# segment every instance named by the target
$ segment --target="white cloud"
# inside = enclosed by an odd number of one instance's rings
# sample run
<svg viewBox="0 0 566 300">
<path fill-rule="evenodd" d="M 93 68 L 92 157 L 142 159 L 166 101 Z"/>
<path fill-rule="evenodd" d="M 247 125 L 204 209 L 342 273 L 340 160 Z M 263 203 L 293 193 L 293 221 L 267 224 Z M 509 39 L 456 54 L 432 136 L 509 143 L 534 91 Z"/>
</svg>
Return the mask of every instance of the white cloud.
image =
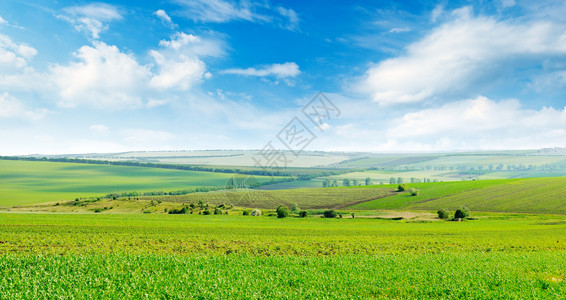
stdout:
<svg viewBox="0 0 566 300">
<path fill-rule="evenodd" d="M 540 63 L 550 55 L 566 53 L 566 34 L 562 25 L 544 21 L 520 24 L 510 21 L 499 21 L 490 17 L 473 17 L 468 7 L 451 12 L 454 19 L 434 29 L 422 39 L 408 46 L 406 55 L 382 61 L 368 70 L 360 86 L 360 91 L 370 93 L 375 101 L 381 104 L 407 103 L 423 101 L 438 96 L 455 94 L 461 96 L 469 96 L 469 88 L 485 79 L 486 74 L 496 74 L 497 68 L 501 71 L 523 64 L 532 63 L 533 58 Z"/>
<path fill-rule="evenodd" d="M 234 21 L 244 21 L 262 23 L 271 23 L 285 29 L 293 31 L 298 30 L 300 19 L 298 14 L 292 9 L 279 6 L 273 7 L 267 1 L 263 2 L 257 1 L 256 2 L 243 0 L 238 1 L 230 0 L 176 0 L 174 1 L 184 9 L 183 14 L 186 17 L 196 21 L 222 23 Z"/>
<path fill-rule="evenodd" d="M 0 16 L 0 25 L 4 25 L 9 23 L 8 22 Z"/>
<path fill-rule="evenodd" d="M 407 27 L 403 27 L 401 28 L 395 27 L 388 31 L 390 33 L 400 33 L 407 32 L 411 31 L 411 29 Z"/>
<path fill-rule="evenodd" d="M 97 125 L 92 125 L 88 128 L 91 130 L 98 133 L 104 133 L 108 131 L 109 129 L 110 128 L 106 126 L 101 124 L 95 124 Z"/>
<path fill-rule="evenodd" d="M 56 65 L 51 68 L 52 78 L 59 91 L 60 100 L 58 104 L 63 107 L 73 107 L 79 104 L 87 104 L 97 108 L 110 108 L 117 109 L 131 107 L 137 107 L 141 105 L 141 96 L 144 91 L 144 87 L 151 73 L 145 66 L 139 65 L 133 56 L 122 52 L 115 46 L 111 46 L 101 42 L 94 42 L 92 46 L 82 46 L 74 55 L 79 61 L 66 66 Z"/>
<path fill-rule="evenodd" d="M 12 96 L 7 93 L 2 93 L 4 94 L 0 94 L 0 118 L 11 118 L 33 120 L 31 121 L 38 120 L 44 118 L 48 111 L 44 109 L 29 109 L 18 99 Z"/>
<path fill-rule="evenodd" d="M 277 7 L 277 10 L 281 16 L 286 17 L 288 20 L 287 24 L 282 26 L 285 28 L 292 31 L 297 30 L 299 26 L 300 19 L 298 15 L 293 9 L 289 9 L 282 7 Z"/>
<path fill-rule="evenodd" d="M 171 28 L 175 28 L 177 25 L 173 23 L 171 18 L 170 17 L 164 10 L 160 9 L 154 12 L 154 13 L 163 23 Z"/>
<path fill-rule="evenodd" d="M 27 45 L 15 42 L 8 36 L 0 34 L 0 88 L 4 89 L 4 91 L 11 90 L 36 90 L 44 88 L 48 84 L 29 64 L 29 63 L 37 53 L 36 49 Z"/>
<path fill-rule="evenodd" d="M 450 150 L 457 149 L 532 149 L 566 144 L 566 109 L 558 110 L 551 107 L 544 107 L 539 110 L 524 109 L 518 100 L 509 100 L 497 102 L 483 97 L 449 103 L 438 108 L 428 109 L 406 114 L 401 118 L 394 120 L 384 136 L 398 147 L 410 144 L 414 145 L 418 144 L 420 149 Z"/>
<path fill-rule="evenodd" d="M 431 14 L 431 20 L 433 23 L 437 22 L 437 20 L 441 17 L 444 12 L 444 7 L 441 5 L 437 5 L 433 10 Z"/>
<path fill-rule="evenodd" d="M 259 77 L 274 76 L 278 78 L 292 77 L 296 77 L 301 73 L 297 64 L 293 62 L 288 62 L 281 64 L 274 64 L 263 66 L 259 68 L 233 69 L 228 69 L 221 72 L 221 73 L 226 74 L 234 74 L 248 76 L 257 76 Z"/>
<path fill-rule="evenodd" d="M 186 16 L 198 21 L 213 22 L 226 22 L 234 20 L 244 20 L 249 21 L 266 20 L 266 17 L 252 12 L 252 6 L 247 2 L 243 1 L 239 3 L 221 0 L 177 0 L 177 3 L 183 6 L 186 10 Z"/>
<path fill-rule="evenodd" d="M 82 6 L 74 6 L 63 9 L 64 14 L 59 16 L 58 17 L 72 24 L 77 31 L 90 34 L 93 39 L 97 39 L 100 37 L 100 33 L 108 29 L 108 25 L 106 23 L 113 21 L 120 20 L 123 18 L 118 9 L 114 6 L 101 3 L 94 3 Z"/>
<path fill-rule="evenodd" d="M 207 76 L 206 65 L 201 59 L 203 57 L 217 57 L 224 54 L 222 43 L 210 39 L 206 39 L 190 34 L 186 34 L 181 32 L 172 36 L 170 40 L 164 40 L 159 43 L 162 49 L 149 51 L 156 63 L 158 71 L 158 73 L 151 78 L 150 86 L 158 89 L 177 88 L 183 90 L 187 90 Z"/>
<path fill-rule="evenodd" d="M 126 129 L 119 132 L 123 136 L 123 140 L 128 143 L 134 144 L 140 146 L 149 146 L 160 145 L 160 143 L 167 142 L 172 140 L 176 138 L 175 134 L 163 131 L 154 130 L 138 129 Z"/>
</svg>

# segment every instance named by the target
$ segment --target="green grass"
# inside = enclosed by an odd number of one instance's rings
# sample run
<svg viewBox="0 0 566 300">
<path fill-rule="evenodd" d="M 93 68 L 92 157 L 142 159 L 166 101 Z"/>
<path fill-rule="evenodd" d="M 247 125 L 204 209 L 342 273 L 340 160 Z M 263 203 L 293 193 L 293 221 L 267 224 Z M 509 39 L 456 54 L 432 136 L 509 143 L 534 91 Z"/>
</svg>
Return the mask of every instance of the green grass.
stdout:
<svg viewBox="0 0 566 300">
<path fill-rule="evenodd" d="M 18 299 L 89 298 L 335 298 L 349 299 L 386 298 L 558 299 L 566 294 L 566 220 L 563 216 L 484 214 L 474 221 L 417 223 L 405 220 L 296 218 L 280 219 L 268 217 L 175 215 L 110 215 L 0 214 L 0 298 Z"/>
<path fill-rule="evenodd" d="M 566 177 L 552 177 L 550 178 L 540 178 L 474 181 L 433 183 L 406 184 L 419 190 L 419 196 L 411 196 L 407 193 L 399 193 L 395 196 L 377 199 L 351 206 L 352 209 L 406 209 L 437 210 L 443 208 L 454 210 L 463 204 L 473 211 L 504 212 L 543 213 L 566 214 Z"/>
<path fill-rule="evenodd" d="M 23 161 L 0 160 L 0 207 L 55 201 L 70 200 L 79 197 L 89 197 L 100 196 L 116 192 L 139 191 L 166 191 L 177 190 L 199 186 L 216 186 L 225 185 L 234 174 L 230 174 L 134 167 L 64 163 Z M 269 181 L 269 177 L 254 176 L 259 181 Z M 247 175 L 234 175 L 240 180 L 246 179 Z"/>
</svg>

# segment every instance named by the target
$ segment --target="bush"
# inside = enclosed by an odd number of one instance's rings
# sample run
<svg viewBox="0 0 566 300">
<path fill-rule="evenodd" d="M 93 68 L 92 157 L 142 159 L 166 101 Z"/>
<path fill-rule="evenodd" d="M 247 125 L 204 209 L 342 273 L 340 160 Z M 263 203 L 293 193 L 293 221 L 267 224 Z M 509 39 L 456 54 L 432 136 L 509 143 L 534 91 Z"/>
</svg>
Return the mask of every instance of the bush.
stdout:
<svg viewBox="0 0 566 300">
<path fill-rule="evenodd" d="M 303 218 L 307 216 L 308 214 L 308 212 L 306 211 L 300 211 L 299 213 L 299 217 Z"/>
<path fill-rule="evenodd" d="M 323 214 L 325 218 L 336 218 L 337 216 L 337 212 L 333 210 L 325 210 Z"/>
<path fill-rule="evenodd" d="M 212 213 L 208 210 L 205 210 L 201 213 L 204 215 L 209 215 Z"/>
<path fill-rule="evenodd" d="M 221 215 L 223 213 L 221 209 L 217 208 L 214 210 L 214 215 Z"/>
<path fill-rule="evenodd" d="M 247 210 L 244 210 L 242 214 L 245 216 L 249 215 L 251 213 Z"/>
<path fill-rule="evenodd" d="M 96 213 L 99 213 L 103 211 L 101 208 L 98 208 L 94 209 L 95 214 Z"/>
<path fill-rule="evenodd" d="M 278 219 L 279 218 L 285 218 L 289 216 L 289 210 L 286 206 L 280 205 L 277 209 L 276 211 Z"/>
<path fill-rule="evenodd" d="M 407 190 L 407 186 L 405 184 L 402 184 L 398 185 L 398 187 L 397 191 L 402 192 Z"/>
<path fill-rule="evenodd" d="M 300 210 L 300 209 L 297 203 L 293 204 L 291 207 L 291 211 L 295 212 L 296 211 Z"/>
<path fill-rule="evenodd" d="M 469 209 L 465 206 L 461 206 L 458 210 L 456 210 L 454 217 L 456 219 L 464 219 L 468 217 L 470 213 Z"/>
<path fill-rule="evenodd" d="M 261 210 L 257 209 L 254 209 L 253 211 L 252 209 L 251 216 L 261 216 L 262 213 Z"/>
<path fill-rule="evenodd" d="M 413 196 L 418 196 L 419 192 L 419 190 L 414 188 L 410 188 L 409 191 L 410 195 Z"/>
<path fill-rule="evenodd" d="M 188 207 L 184 207 L 180 209 L 172 209 L 167 212 L 170 214 L 186 214 L 188 211 Z"/>
<path fill-rule="evenodd" d="M 445 220 L 449 218 L 450 212 L 446 209 L 441 209 L 437 211 L 438 217 L 440 219 Z"/>
</svg>

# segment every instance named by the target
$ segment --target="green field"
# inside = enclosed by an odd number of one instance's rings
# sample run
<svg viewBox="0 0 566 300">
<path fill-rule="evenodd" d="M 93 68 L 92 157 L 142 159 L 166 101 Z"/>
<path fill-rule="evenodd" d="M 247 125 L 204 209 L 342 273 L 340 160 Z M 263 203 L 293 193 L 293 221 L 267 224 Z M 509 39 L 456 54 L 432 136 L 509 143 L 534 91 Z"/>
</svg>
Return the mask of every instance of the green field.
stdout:
<svg viewBox="0 0 566 300">
<path fill-rule="evenodd" d="M 0 298 L 55 298 L 270 298 L 425 298 L 556 299 L 566 295 L 566 218 L 557 216 L 477 214 L 478 220 L 463 222 L 421 222 L 366 219 L 275 218 L 269 217 L 179 215 L 107 215 L 1 214 L 0 222 Z"/>
<path fill-rule="evenodd" d="M 473 181 L 461 182 L 429 183 L 406 184 L 419 190 L 419 196 L 411 196 L 406 193 L 358 204 L 351 207 L 357 209 L 413 209 L 436 210 L 443 208 L 456 209 L 463 204 L 473 210 L 480 211 L 503 212 L 544 213 L 566 214 L 566 178 L 562 177 L 542 178 L 520 179 Z"/>
<path fill-rule="evenodd" d="M 238 181 L 243 181 L 247 175 L 175 170 L 152 168 L 101 165 L 28 161 L 0 160 L 0 207 L 56 201 L 70 200 L 80 197 L 95 197 L 117 192 L 142 191 L 171 191 L 200 186 L 225 186 L 234 175 Z M 270 181 L 271 177 L 254 176 L 256 181 Z"/>
</svg>

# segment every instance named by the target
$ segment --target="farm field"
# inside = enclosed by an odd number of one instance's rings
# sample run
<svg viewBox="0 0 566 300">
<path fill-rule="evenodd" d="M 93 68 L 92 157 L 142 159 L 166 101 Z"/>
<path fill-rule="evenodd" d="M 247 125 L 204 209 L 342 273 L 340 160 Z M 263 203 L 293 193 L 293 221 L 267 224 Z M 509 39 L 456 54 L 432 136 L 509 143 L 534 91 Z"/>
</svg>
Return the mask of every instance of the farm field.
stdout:
<svg viewBox="0 0 566 300">
<path fill-rule="evenodd" d="M 468 206 L 470 209 L 478 211 L 548 213 L 566 214 L 566 178 L 561 177 L 545 178 L 515 179 L 455 182 L 406 184 L 410 187 L 420 190 L 417 196 L 411 196 L 407 193 L 399 193 L 394 196 L 370 201 L 351 206 L 352 209 L 412 209 L 437 210 L 442 208 L 455 209 L 462 205 Z"/>
<path fill-rule="evenodd" d="M 61 201 L 84 197 L 99 197 L 110 193 L 136 191 L 171 191 L 200 186 L 220 186 L 225 185 L 234 176 L 239 183 L 248 177 L 244 175 L 204 172 L 135 167 L 99 165 L 49 162 L 0 160 L 0 207 L 56 201 Z M 254 176 L 256 181 L 270 181 L 272 177 Z"/>
<path fill-rule="evenodd" d="M 294 218 L 280 219 L 273 217 L 176 215 L 138 215 L 4 214 L 0 216 L 0 298 L 105 297 L 123 297 L 176 298 L 195 297 L 214 298 L 319 297 L 326 294 L 330 298 L 418 298 L 435 297 L 459 299 L 464 298 L 522 299 L 558 298 L 566 294 L 566 219 L 562 216 L 543 215 L 475 214 L 476 219 L 464 222 L 414 222 L 410 220 Z"/>
</svg>

